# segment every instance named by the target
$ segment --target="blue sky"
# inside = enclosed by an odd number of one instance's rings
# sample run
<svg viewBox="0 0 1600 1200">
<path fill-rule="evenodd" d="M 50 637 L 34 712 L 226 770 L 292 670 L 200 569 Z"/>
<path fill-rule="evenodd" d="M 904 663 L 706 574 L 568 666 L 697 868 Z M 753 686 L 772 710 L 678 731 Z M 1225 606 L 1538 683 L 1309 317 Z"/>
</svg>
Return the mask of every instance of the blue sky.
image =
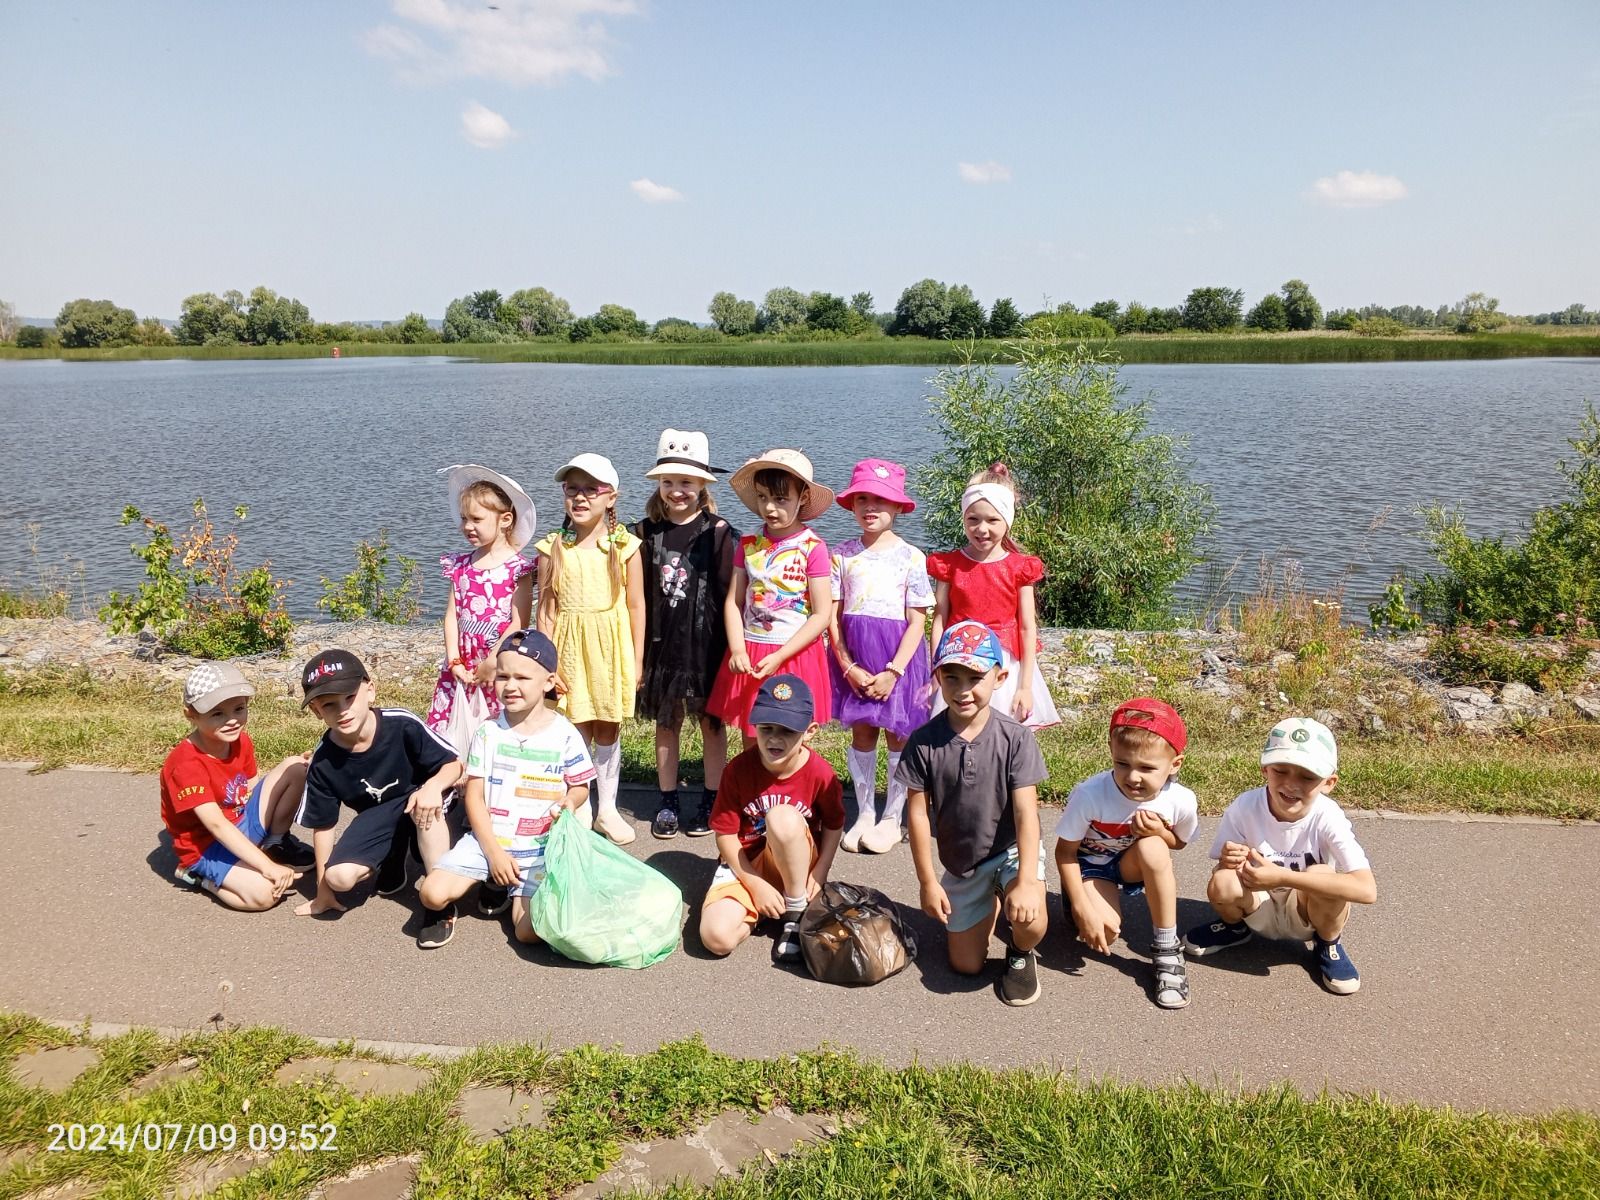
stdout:
<svg viewBox="0 0 1600 1200">
<path fill-rule="evenodd" d="M 881 309 L 922 276 L 970 284 L 984 303 L 1008 294 L 1027 312 L 1049 300 L 1178 303 L 1194 285 L 1240 286 L 1249 301 L 1301 276 L 1326 306 L 1447 302 L 1484 289 L 1516 313 L 1600 302 L 1600 18 L 1593 3 L 1237 4 L 672 3 L 667 0 L 397 0 L 330 4 L 38 3 L 7 6 L 0 52 L 0 293 L 25 315 L 52 315 L 70 297 L 112 298 L 144 315 L 175 316 L 187 293 L 263 284 L 303 299 L 320 320 L 440 316 L 450 298 L 481 287 L 548 286 L 585 313 L 605 302 L 700 320 L 717 289 L 756 299 L 771 286 L 873 293 Z"/>
</svg>

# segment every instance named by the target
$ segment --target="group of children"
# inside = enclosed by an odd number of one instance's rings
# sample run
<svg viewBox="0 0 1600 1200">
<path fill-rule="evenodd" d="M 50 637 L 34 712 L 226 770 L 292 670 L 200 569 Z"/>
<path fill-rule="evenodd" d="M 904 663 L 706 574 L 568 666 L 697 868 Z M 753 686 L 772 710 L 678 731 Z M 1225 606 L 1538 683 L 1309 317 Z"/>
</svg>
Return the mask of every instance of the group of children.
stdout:
<svg viewBox="0 0 1600 1200">
<path fill-rule="evenodd" d="M 544 874 L 543 844 L 556 819 L 578 819 L 621 845 L 635 833 L 617 809 L 622 721 L 633 715 L 653 720 L 660 801 L 650 829 L 657 838 L 714 834 L 720 862 L 701 909 L 700 940 L 713 954 L 728 954 L 764 920 L 773 922 L 775 962 L 800 959 L 799 917 L 826 880 L 838 851 L 885 853 L 901 841 L 904 814 L 924 911 L 946 927 L 952 969 L 978 974 L 1001 912 L 1007 920 L 1002 1000 L 1024 1006 L 1039 996 L 1034 950 L 1046 932 L 1045 862 L 1036 791 L 1048 774 L 1033 731 L 1058 719 L 1040 670 L 1034 591 L 1044 567 L 1011 539 L 1017 491 L 1003 464 L 974 475 L 961 499 L 966 545 L 927 556 L 895 534 L 895 517 L 915 510 L 898 463 L 867 458 L 837 494 L 816 480 L 806 455 L 778 447 L 746 462 L 728 481 L 761 528 L 742 535 L 717 511 L 706 435 L 668 429 L 661 436 L 645 518 L 628 529 L 618 522 L 619 475 L 605 456 L 580 453 L 555 473 L 565 498 L 562 525 L 535 543 L 535 505 L 515 479 L 474 464 L 444 470 L 468 550 L 439 560 L 448 585 L 444 661 L 426 719 L 379 706 L 365 666 L 344 650 L 322 652 L 302 671 L 303 702 L 327 727 L 315 751 L 282 762 L 260 778 L 245 724 L 252 687 L 230 664 L 202 664 L 189 676 L 183 706 L 193 730 L 162 767 L 162 812 L 185 880 L 241 911 L 271 908 L 303 870 L 316 869 L 316 895 L 295 910 L 306 916 L 342 909 L 341 896 L 370 878 L 384 896 L 405 888 L 412 856 L 422 861 L 420 947 L 442 947 L 453 935 L 459 901 L 477 884 L 480 914 L 511 913 L 517 939 L 537 941 L 527 905 Z M 1174 1009 L 1190 1001 L 1184 953 L 1201 956 L 1261 935 L 1314 941 L 1325 986 L 1347 994 L 1360 982 L 1338 939 L 1350 905 L 1376 898 L 1369 864 L 1329 791 L 1337 780 L 1333 735 L 1301 717 L 1276 726 L 1261 757 L 1266 786 L 1239 797 L 1221 818 L 1208 897 L 1219 919 L 1178 939 L 1173 857 L 1198 831 L 1194 794 L 1176 780 L 1187 736 L 1171 706 L 1146 696 L 1120 705 L 1110 720 L 1111 769 L 1074 787 L 1055 833 L 1062 894 L 1081 943 L 1103 954 L 1120 934 L 1122 897 L 1146 893 L 1151 910 L 1156 1003 Z M 850 729 L 849 772 L 859 815 L 847 830 L 839 777 L 808 743 L 830 719 Z M 681 730 L 693 718 L 703 734 L 705 777 L 697 805 L 682 804 L 678 771 Z M 854 515 L 860 534 L 831 550 L 809 525 L 836 503 Z M 888 743 L 888 789 L 882 816 L 875 810 L 879 736 Z M 728 727 L 740 730 L 743 751 L 728 761 Z M 288 833 L 291 822 L 312 830 L 310 847 Z M 341 805 L 356 815 L 335 839 Z"/>
</svg>

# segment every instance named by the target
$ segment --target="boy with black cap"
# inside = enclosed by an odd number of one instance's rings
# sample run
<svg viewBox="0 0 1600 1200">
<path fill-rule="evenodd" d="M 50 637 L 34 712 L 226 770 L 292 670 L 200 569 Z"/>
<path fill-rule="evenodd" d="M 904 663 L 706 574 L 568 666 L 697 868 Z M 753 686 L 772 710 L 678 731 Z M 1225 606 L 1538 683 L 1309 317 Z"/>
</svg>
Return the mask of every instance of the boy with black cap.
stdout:
<svg viewBox="0 0 1600 1200">
<path fill-rule="evenodd" d="M 834 769 L 808 745 L 818 730 L 811 690 L 800 677 L 781 673 L 761 683 L 749 715 L 756 743 L 727 764 L 709 821 L 721 859 L 703 904 L 700 926 L 701 943 L 713 954 L 725 956 L 749 936 L 759 918 L 779 919 L 782 925 L 772 953 L 775 964 L 800 961 L 799 918 L 826 881 L 844 829 L 843 791 Z"/>
<path fill-rule="evenodd" d="M 205 889 L 228 907 L 241 911 L 262 911 L 274 907 L 302 870 L 312 865 L 311 849 L 287 833 L 305 776 L 305 756 L 291 756 L 258 779 L 255 752 L 246 727 L 254 686 L 230 663 L 205 663 L 195 666 L 184 683 L 183 710 L 192 732 L 167 755 L 160 773 L 161 815 L 178 859 L 178 881 Z"/>
<path fill-rule="evenodd" d="M 303 707 L 310 709 L 328 727 L 307 768 L 305 792 L 295 821 L 312 830 L 318 881 L 316 897 L 294 910 L 299 916 L 344 910 L 337 897 L 379 871 L 400 839 L 414 831 L 423 865 L 429 869 L 449 848 L 444 792 L 461 776 L 462 766 L 453 747 L 429 730 L 419 716 L 402 709 L 374 707 L 375 689 L 361 660 L 347 650 L 331 649 L 311 658 L 302 672 Z M 334 831 L 342 804 L 357 813 L 335 845 Z M 401 879 L 395 890 L 404 885 L 404 859 L 400 859 Z"/>
<path fill-rule="evenodd" d="M 453 933 L 454 905 L 476 882 L 510 891 L 514 933 L 523 944 L 539 941 L 529 921 L 529 899 L 543 881 L 545 846 L 551 826 L 564 810 L 574 810 L 587 801 L 589 781 L 597 774 L 583 738 L 574 725 L 544 702 L 557 670 L 557 651 L 550 638 L 534 629 L 511 632 L 497 648 L 494 688 L 502 709 L 498 717 L 478 726 L 466 760 L 465 797 L 470 828 L 421 883 L 419 891 L 426 912 L 424 927 L 435 935 L 417 943 L 425 949 L 444 945 Z"/>
<path fill-rule="evenodd" d="M 1034 950 L 1047 929 L 1043 857 L 1036 788 L 1048 771 L 1032 731 L 990 705 L 993 693 L 1005 677 L 1004 653 L 997 635 L 985 625 L 971 620 L 955 623 L 940 637 L 933 670 L 947 707 L 911 735 L 902 754 L 897 776 L 909 788 L 907 809 L 912 855 L 921 891 L 921 910 L 948 927 L 947 958 L 956 973 L 975 976 L 985 968 L 990 937 L 1003 907 L 1010 927 L 1005 970 L 999 985 L 1000 998 L 1010 1006 L 1034 1004 L 1040 994 Z M 944 874 L 935 875 L 932 843 L 936 843 Z"/>
</svg>

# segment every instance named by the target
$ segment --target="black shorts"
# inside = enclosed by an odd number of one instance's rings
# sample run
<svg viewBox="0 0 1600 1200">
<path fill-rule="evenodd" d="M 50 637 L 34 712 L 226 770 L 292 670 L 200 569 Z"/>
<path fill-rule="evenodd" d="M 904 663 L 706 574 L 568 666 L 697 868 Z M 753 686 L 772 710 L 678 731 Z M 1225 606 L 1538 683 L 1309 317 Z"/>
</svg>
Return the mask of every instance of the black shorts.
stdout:
<svg viewBox="0 0 1600 1200">
<path fill-rule="evenodd" d="M 409 800 L 408 796 L 385 801 L 357 814 L 337 841 L 328 859 L 328 866 L 343 863 L 352 863 L 376 870 L 392 852 L 403 854 L 415 841 L 415 826 L 404 810 Z"/>
</svg>

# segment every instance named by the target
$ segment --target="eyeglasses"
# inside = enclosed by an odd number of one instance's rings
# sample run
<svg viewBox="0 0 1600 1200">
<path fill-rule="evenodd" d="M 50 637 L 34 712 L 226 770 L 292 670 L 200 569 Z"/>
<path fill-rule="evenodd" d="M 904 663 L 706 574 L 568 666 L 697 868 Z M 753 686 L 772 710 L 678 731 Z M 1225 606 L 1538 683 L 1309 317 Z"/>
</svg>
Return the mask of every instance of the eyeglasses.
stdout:
<svg viewBox="0 0 1600 1200">
<path fill-rule="evenodd" d="M 611 492 L 613 490 L 610 485 L 603 483 L 595 483 L 586 485 L 570 483 L 564 484 L 563 491 L 567 498 L 588 497 L 593 497 Z"/>
</svg>

